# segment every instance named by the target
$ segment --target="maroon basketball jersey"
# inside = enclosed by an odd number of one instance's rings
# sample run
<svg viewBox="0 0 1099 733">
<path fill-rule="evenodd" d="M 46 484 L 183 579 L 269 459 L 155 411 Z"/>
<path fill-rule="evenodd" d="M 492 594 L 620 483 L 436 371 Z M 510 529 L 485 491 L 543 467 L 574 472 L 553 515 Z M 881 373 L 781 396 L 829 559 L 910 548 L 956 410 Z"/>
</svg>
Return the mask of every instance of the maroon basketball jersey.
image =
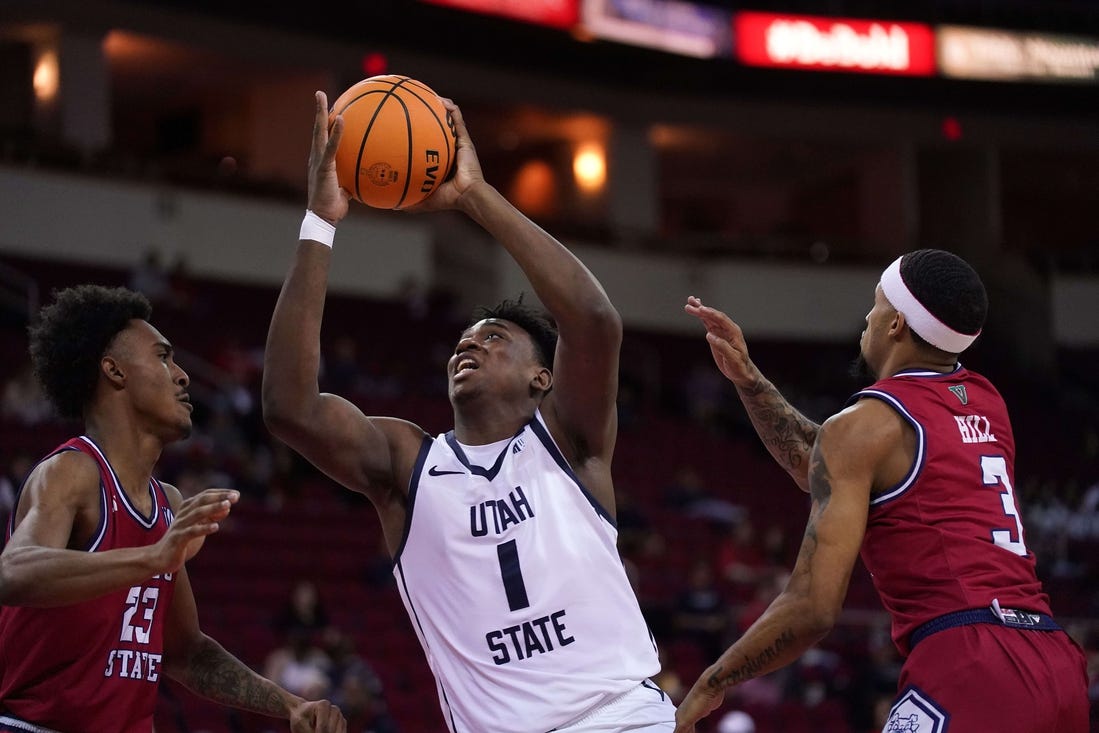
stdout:
<svg viewBox="0 0 1099 733">
<path fill-rule="evenodd" d="M 159 680 L 162 673 L 164 625 L 172 600 L 175 583 L 172 574 L 163 574 L 83 603 L 57 608 L 3 607 L 0 611 L 0 714 L 65 733 L 149 733 L 152 729 Z M 99 528 L 87 551 L 96 552 L 154 544 L 165 534 L 173 518 L 164 488 L 155 480 L 150 480 L 151 512 L 145 517 L 132 505 L 105 456 L 92 440 L 84 436 L 66 442 L 49 455 L 75 449 L 93 458 L 99 466 L 102 513 Z M 14 508 L 6 537 L 11 538 L 15 513 Z"/>
<path fill-rule="evenodd" d="M 988 607 L 996 598 L 1002 607 L 1049 613 L 1048 600 L 1037 578 L 1035 556 L 1026 547 L 1014 481 L 1014 439 L 1006 407 L 1001 396 L 986 378 L 959 367 L 949 374 L 910 370 L 882 380 L 854 395 L 849 403 L 866 398 L 880 399 L 895 409 L 915 429 L 917 440 L 916 459 L 901 483 L 872 498 L 861 556 L 893 621 L 892 638 L 902 653 L 907 655 L 909 634 L 921 624 L 953 611 Z"/>
</svg>

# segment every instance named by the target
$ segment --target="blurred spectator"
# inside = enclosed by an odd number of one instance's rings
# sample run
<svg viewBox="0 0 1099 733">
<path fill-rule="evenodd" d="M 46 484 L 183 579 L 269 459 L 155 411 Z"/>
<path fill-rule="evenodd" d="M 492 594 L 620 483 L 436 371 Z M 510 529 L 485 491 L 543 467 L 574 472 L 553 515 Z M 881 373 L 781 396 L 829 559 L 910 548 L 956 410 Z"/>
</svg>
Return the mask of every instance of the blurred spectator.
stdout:
<svg viewBox="0 0 1099 733">
<path fill-rule="evenodd" d="M 205 485 L 202 474 L 198 471 L 186 468 L 173 477 L 174 484 L 180 492 L 184 499 L 191 498 L 207 488 L 212 488 Z"/>
<path fill-rule="evenodd" d="M 287 690 L 308 700 L 317 700 L 327 696 L 332 686 L 330 677 L 331 661 L 321 648 L 312 642 L 309 632 L 303 629 L 291 629 L 285 636 L 285 643 L 271 652 L 265 661 L 264 676 L 280 685 Z"/>
<path fill-rule="evenodd" d="M 211 449 L 211 461 L 239 474 L 241 469 L 247 464 L 251 451 L 251 445 L 232 412 L 224 405 L 214 405 L 202 430 Z"/>
<path fill-rule="evenodd" d="M 676 472 L 672 480 L 664 489 L 664 501 L 667 506 L 681 510 L 687 508 L 694 502 L 708 498 L 709 494 L 704 485 L 698 472 L 689 466 L 682 466 Z"/>
<path fill-rule="evenodd" d="M 165 265 L 160 250 L 154 247 L 149 247 L 131 272 L 128 284 L 130 289 L 140 292 L 146 296 L 154 308 L 159 305 L 170 304 L 172 286 L 168 268 Z"/>
<path fill-rule="evenodd" d="M 619 535 L 619 549 L 622 554 L 631 557 L 639 555 L 648 557 L 661 554 L 664 540 L 654 529 L 648 516 L 635 500 L 629 491 L 618 489 L 616 493 L 616 517 Z"/>
<path fill-rule="evenodd" d="M 263 363 L 263 349 L 249 349 L 242 344 L 241 337 L 236 333 L 231 332 L 223 334 L 215 349 L 212 360 L 213 364 L 230 376 L 238 387 L 246 387 L 261 375 Z"/>
<path fill-rule="evenodd" d="M 859 732 L 872 730 L 881 731 L 885 720 L 878 722 L 878 707 L 883 700 L 888 703 L 886 710 L 890 707 L 896 694 L 901 667 L 901 659 L 891 639 L 888 625 L 871 629 L 867 636 L 865 649 L 850 648 L 847 658 L 853 669 L 850 687 L 843 697 L 848 706 L 848 718 L 851 729 Z"/>
<path fill-rule="evenodd" d="M 401 279 L 398 288 L 398 296 L 403 303 L 409 318 L 413 321 L 423 321 L 429 316 L 431 305 L 431 294 L 429 289 L 422 280 L 414 275 L 407 275 Z"/>
<path fill-rule="evenodd" d="M 734 710 L 727 713 L 721 717 L 717 725 L 717 733 L 755 733 L 756 727 L 754 720 L 748 713 L 738 710 Z"/>
<path fill-rule="evenodd" d="M 771 566 L 757 542 L 755 526 L 751 519 L 746 516 L 739 521 L 731 525 L 726 536 L 720 541 L 717 552 L 718 570 L 724 580 L 730 583 L 737 600 L 743 601 L 753 597 L 755 589 L 759 582 L 770 576 Z"/>
<path fill-rule="evenodd" d="M 358 654 L 350 636 L 335 627 L 329 627 L 323 635 L 324 647 L 331 661 L 330 678 L 332 685 L 331 699 L 341 710 L 348 720 L 350 730 L 356 733 L 396 733 L 397 726 L 388 711 L 380 678 L 368 662 Z"/>
<path fill-rule="evenodd" d="M 847 684 L 847 671 L 839 654 L 823 647 L 817 646 L 806 651 L 793 666 L 794 673 L 789 681 L 791 693 L 799 695 L 804 706 L 811 709 L 820 705 L 832 696 L 836 689 Z"/>
<path fill-rule="evenodd" d="M 715 583 L 714 573 L 709 562 L 701 559 L 695 561 L 690 568 L 687 587 L 678 597 L 673 618 L 673 628 L 679 638 L 694 641 L 706 660 L 715 661 L 725 649 L 725 642 L 728 625 L 728 615 L 725 602 Z"/>
<path fill-rule="evenodd" d="M 745 632 L 763 613 L 779 594 L 783 591 L 790 576 L 789 571 L 776 569 L 759 577 L 754 587 L 754 591 L 750 600 L 742 606 L 736 617 L 735 629 L 739 635 Z"/>
<path fill-rule="evenodd" d="M 748 680 L 735 688 L 738 696 L 746 707 L 775 709 L 783 702 L 786 683 L 792 674 L 791 668 L 787 667 L 770 674 Z"/>
<path fill-rule="evenodd" d="M 315 584 L 308 580 L 300 580 L 293 585 L 289 598 L 275 619 L 275 629 L 285 635 L 301 631 L 309 638 L 318 635 L 329 627 L 329 616 Z"/>
<path fill-rule="evenodd" d="M 287 501 L 299 495 L 303 476 L 303 462 L 299 455 L 279 440 L 272 438 L 270 444 L 270 479 L 267 484 L 266 501 L 268 509 L 275 511 L 279 511 Z"/>
<path fill-rule="evenodd" d="M 170 267 L 168 273 L 171 291 L 170 304 L 171 308 L 181 313 L 187 313 L 197 321 L 209 316 L 209 305 L 205 303 L 204 299 L 196 297 L 196 293 L 201 287 L 192 279 L 185 255 L 179 254 Z"/>
<path fill-rule="evenodd" d="M 1087 670 L 1089 683 L 1088 694 L 1092 709 L 1092 729 L 1097 730 L 1096 726 L 1099 722 L 1099 629 L 1095 629 L 1089 636 L 1083 646 L 1087 657 Z"/>
<path fill-rule="evenodd" d="M 215 459 L 213 446 L 209 437 L 197 430 L 188 440 L 175 444 L 165 451 L 164 468 L 162 472 L 165 479 L 177 483 L 185 483 L 192 492 L 212 488 L 236 488 L 233 475 Z M 188 494 L 181 489 L 186 498 Z"/>
<path fill-rule="evenodd" d="M 1082 491 L 1075 520 L 1070 523 L 1070 532 L 1075 539 L 1099 540 L 1099 480 L 1095 480 Z"/>
<path fill-rule="evenodd" d="M 638 419 L 659 403 L 661 388 L 661 357 L 659 348 L 643 339 L 627 337 L 622 342 L 618 405 L 620 429 L 624 428 L 629 429 L 637 426 Z"/>
<path fill-rule="evenodd" d="M 671 482 L 664 490 L 665 503 L 680 510 L 685 516 L 709 520 L 719 524 L 728 524 L 740 521 L 744 514 L 744 509 L 738 505 L 717 497 L 706 487 L 697 471 L 688 465 L 679 469 Z"/>
<path fill-rule="evenodd" d="M 791 567 L 796 559 L 791 551 L 795 547 L 788 542 L 786 529 L 778 523 L 769 525 L 763 536 L 762 543 L 762 553 L 764 561 L 773 568 L 784 568 Z"/>
<path fill-rule="evenodd" d="M 19 369 L 5 385 L 0 401 L 0 416 L 7 420 L 11 420 L 27 425 L 37 425 L 50 419 L 53 415 L 52 408 L 42 391 L 35 377 L 29 361 Z"/>
<path fill-rule="evenodd" d="M 266 497 L 267 492 L 274 478 L 275 471 L 274 454 L 269 443 L 265 441 L 256 442 L 248 440 L 246 445 L 242 464 L 237 471 L 237 487 L 244 493 L 252 497 Z"/>
<path fill-rule="evenodd" d="M 728 384 L 724 376 L 709 363 L 700 361 L 691 366 L 681 384 L 681 394 L 689 417 L 698 424 L 716 429 L 720 427 L 728 411 L 723 409 L 729 392 Z"/>
<path fill-rule="evenodd" d="M 0 519 L 6 522 L 14 506 L 16 496 L 23 482 L 33 467 L 35 459 L 27 451 L 18 451 L 11 457 L 0 476 Z"/>
</svg>

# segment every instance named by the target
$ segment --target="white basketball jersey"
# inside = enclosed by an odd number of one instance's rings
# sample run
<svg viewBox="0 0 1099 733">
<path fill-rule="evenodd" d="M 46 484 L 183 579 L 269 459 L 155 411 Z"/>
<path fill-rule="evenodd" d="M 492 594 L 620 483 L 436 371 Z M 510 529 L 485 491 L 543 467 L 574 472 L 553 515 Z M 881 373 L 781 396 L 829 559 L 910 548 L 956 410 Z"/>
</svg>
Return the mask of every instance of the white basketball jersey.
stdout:
<svg viewBox="0 0 1099 733">
<path fill-rule="evenodd" d="M 511 439 L 486 446 L 461 446 L 451 433 L 425 439 L 410 481 L 407 530 L 393 568 L 398 587 L 436 679 L 444 717 L 453 733 L 542 733 L 580 718 L 584 713 L 617 697 L 660 670 L 656 648 L 616 549 L 617 530 L 612 520 L 580 483 L 552 439 L 539 413 Z"/>
</svg>

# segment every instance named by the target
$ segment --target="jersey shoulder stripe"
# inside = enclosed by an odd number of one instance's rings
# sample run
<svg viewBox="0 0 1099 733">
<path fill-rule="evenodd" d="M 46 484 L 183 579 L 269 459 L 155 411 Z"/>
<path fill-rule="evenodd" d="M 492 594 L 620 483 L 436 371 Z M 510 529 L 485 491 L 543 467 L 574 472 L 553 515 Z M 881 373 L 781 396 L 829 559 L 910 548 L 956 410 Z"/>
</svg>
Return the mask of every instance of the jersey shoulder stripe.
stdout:
<svg viewBox="0 0 1099 733">
<path fill-rule="evenodd" d="M 596 499 L 584 485 L 568 463 L 542 421 L 541 413 L 537 412 L 530 424 L 533 431 L 545 448 L 548 453 L 561 470 L 574 482 L 587 500 L 599 515 L 617 530 L 616 521 Z"/>
<path fill-rule="evenodd" d="M 396 569 L 399 565 L 402 554 L 407 543 L 410 531 L 420 479 L 429 453 L 435 441 L 430 435 L 424 434 L 419 451 L 410 476 L 405 511 L 405 517 L 401 541 L 393 557 L 392 569 Z"/>
<path fill-rule="evenodd" d="M 897 498 L 910 488 L 919 476 L 923 468 L 926 455 L 926 435 L 923 427 L 917 419 L 910 413 L 899 399 L 886 391 L 874 389 L 868 389 L 858 392 L 854 399 L 869 398 L 881 400 L 895 409 L 915 430 L 917 439 L 916 451 L 912 465 L 907 474 L 898 484 L 871 500 L 870 505 L 875 506 L 880 505 Z"/>
</svg>

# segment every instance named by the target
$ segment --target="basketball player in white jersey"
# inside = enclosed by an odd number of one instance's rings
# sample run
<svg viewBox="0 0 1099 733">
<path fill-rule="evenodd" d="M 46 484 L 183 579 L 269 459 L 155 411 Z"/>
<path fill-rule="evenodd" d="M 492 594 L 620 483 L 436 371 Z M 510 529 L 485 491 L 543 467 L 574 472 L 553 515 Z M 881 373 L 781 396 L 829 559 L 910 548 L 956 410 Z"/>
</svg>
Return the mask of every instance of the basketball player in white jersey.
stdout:
<svg viewBox="0 0 1099 733">
<path fill-rule="evenodd" d="M 319 340 L 334 228 L 348 211 L 348 195 L 339 189 L 333 160 L 343 121 L 327 129 L 327 98 L 318 92 L 310 165 L 308 210 L 296 254 L 274 312 L 267 343 L 263 385 L 263 412 L 270 430 L 340 484 L 368 496 L 378 511 L 399 589 L 436 681 L 444 718 L 453 733 L 672 732 L 675 706 L 648 678 L 660 669 L 656 650 L 616 549 L 615 504 L 610 470 L 617 429 L 615 401 L 622 322 L 597 280 L 565 247 L 525 217 L 485 180 L 458 108 L 446 99 L 457 133 L 457 172 L 415 210 L 459 210 L 483 227 L 517 262 L 560 329 L 519 303 L 505 302 L 462 332 L 446 367 L 455 429 L 434 438 L 412 423 L 391 417 L 368 417 L 344 398 L 318 392 Z"/>
</svg>

